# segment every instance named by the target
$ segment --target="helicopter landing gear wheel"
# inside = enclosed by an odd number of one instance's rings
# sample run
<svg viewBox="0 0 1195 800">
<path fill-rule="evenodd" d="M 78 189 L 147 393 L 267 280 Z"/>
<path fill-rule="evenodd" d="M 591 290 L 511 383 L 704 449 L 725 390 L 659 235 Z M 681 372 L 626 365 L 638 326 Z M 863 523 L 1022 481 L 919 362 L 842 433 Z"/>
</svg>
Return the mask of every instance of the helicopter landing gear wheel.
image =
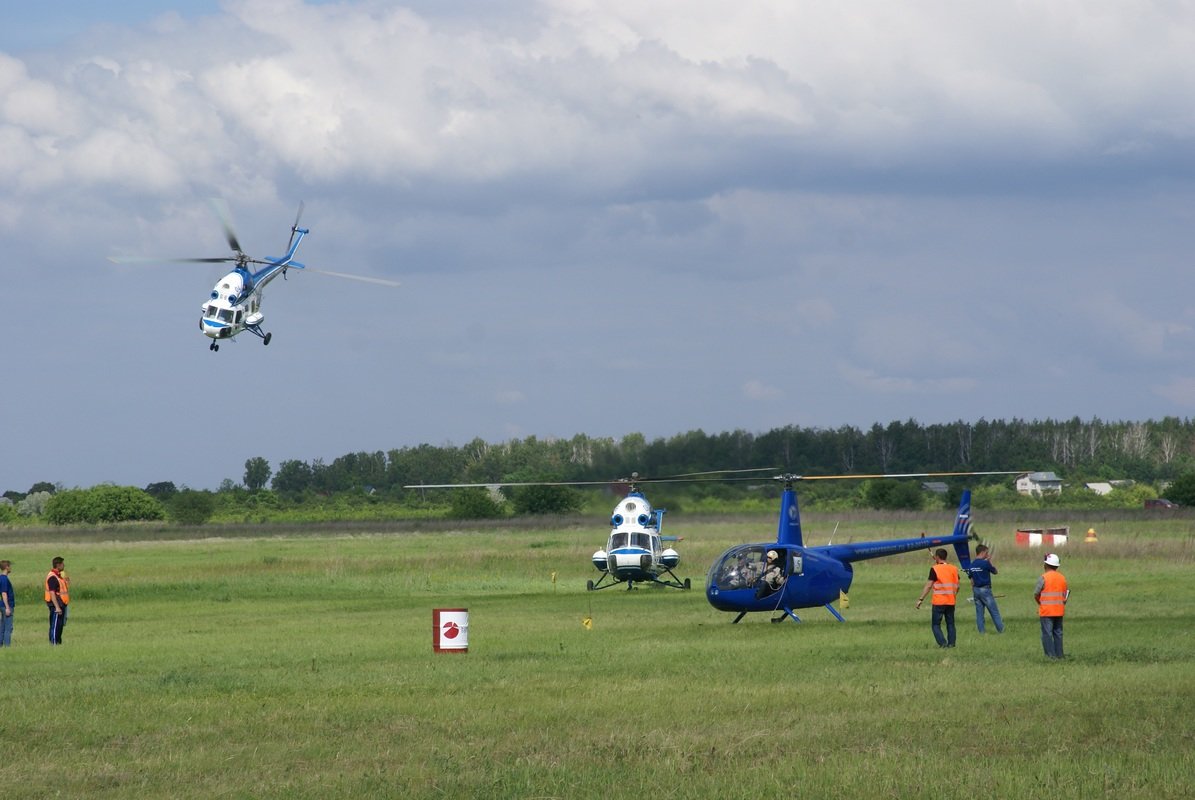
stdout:
<svg viewBox="0 0 1195 800">
<path fill-rule="evenodd" d="M 592 580 L 588 580 L 587 583 L 587 590 L 589 591 L 593 591 L 594 589 L 594 584 Z"/>
<path fill-rule="evenodd" d="M 263 339 L 263 345 L 268 346 L 270 342 L 272 337 L 272 333 L 266 333 Z"/>
<path fill-rule="evenodd" d="M 686 578 L 683 583 L 683 590 L 690 590 L 691 586 L 691 580 L 688 578 Z"/>
<path fill-rule="evenodd" d="M 209 346 L 209 350 L 213 351 L 214 352 L 219 350 L 219 346 L 214 340 Z"/>
</svg>

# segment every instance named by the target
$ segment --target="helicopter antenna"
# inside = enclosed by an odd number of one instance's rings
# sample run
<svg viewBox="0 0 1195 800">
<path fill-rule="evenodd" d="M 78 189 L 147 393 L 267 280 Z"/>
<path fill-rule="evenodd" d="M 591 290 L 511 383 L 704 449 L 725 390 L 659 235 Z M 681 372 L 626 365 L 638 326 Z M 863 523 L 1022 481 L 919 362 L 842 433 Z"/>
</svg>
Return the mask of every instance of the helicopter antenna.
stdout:
<svg viewBox="0 0 1195 800">
<path fill-rule="evenodd" d="M 833 539 L 837 531 L 841 521 L 837 521 L 835 525 L 830 538 L 827 545 L 832 545 Z"/>
</svg>

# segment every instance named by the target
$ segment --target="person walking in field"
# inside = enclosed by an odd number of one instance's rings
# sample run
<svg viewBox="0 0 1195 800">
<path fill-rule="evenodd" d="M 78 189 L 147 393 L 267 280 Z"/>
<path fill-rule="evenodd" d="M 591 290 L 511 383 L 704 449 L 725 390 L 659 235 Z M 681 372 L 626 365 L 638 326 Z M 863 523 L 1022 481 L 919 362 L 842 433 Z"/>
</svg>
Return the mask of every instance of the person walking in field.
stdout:
<svg viewBox="0 0 1195 800">
<path fill-rule="evenodd" d="M 998 571 L 991 559 L 989 548 L 985 545 L 981 544 L 976 547 L 976 554 L 968 573 L 971 580 L 978 633 L 985 634 L 985 609 L 989 614 L 998 633 L 1002 633 L 1005 627 L 994 596 L 991 579 Z"/>
<path fill-rule="evenodd" d="M 11 569 L 11 562 L 7 560 L 0 560 L 0 601 L 3 607 L 0 611 L 0 647 L 6 647 L 11 646 L 11 639 L 13 627 L 13 617 L 15 605 L 15 594 L 9 576 Z"/>
<path fill-rule="evenodd" d="M 1060 560 L 1055 553 L 1045 555 L 1044 562 L 1045 572 L 1038 580 L 1034 595 L 1039 608 L 1043 649 L 1046 657 L 1053 659 L 1063 659 L 1063 620 L 1066 604 L 1069 597 L 1069 590 L 1066 578 L 1059 570 Z"/>
<path fill-rule="evenodd" d="M 66 621 L 69 602 L 69 581 L 64 571 L 64 559 L 56 556 L 52 561 L 52 568 L 45 578 L 45 599 L 49 612 L 49 640 L 51 645 L 61 645 L 63 629 Z"/>
<path fill-rule="evenodd" d="M 932 591 L 932 605 L 931 628 L 939 647 L 952 648 L 956 646 L 955 607 L 956 599 L 959 589 L 959 574 L 957 569 L 947 562 L 948 555 L 946 550 L 939 548 L 933 552 L 934 563 L 931 568 L 929 577 L 914 608 L 919 609 L 926 595 Z M 942 635 L 941 624 L 944 619 L 946 626 L 946 637 Z"/>
</svg>

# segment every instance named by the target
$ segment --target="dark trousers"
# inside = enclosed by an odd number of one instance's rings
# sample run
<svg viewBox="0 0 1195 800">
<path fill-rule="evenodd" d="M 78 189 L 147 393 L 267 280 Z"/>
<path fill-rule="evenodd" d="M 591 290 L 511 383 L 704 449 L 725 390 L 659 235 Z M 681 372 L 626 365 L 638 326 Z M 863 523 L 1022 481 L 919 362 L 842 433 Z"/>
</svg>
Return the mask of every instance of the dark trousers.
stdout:
<svg viewBox="0 0 1195 800">
<path fill-rule="evenodd" d="M 954 647 L 956 642 L 955 606 L 951 605 L 932 605 L 931 627 L 935 638 L 940 647 Z M 946 626 L 946 637 L 942 636 L 941 625 L 944 618 Z"/>
<path fill-rule="evenodd" d="M 52 603 L 48 603 L 49 615 L 49 642 L 53 645 L 57 645 L 62 643 L 62 633 L 66 621 L 68 606 L 63 605 L 61 613 L 57 611 Z"/>
</svg>

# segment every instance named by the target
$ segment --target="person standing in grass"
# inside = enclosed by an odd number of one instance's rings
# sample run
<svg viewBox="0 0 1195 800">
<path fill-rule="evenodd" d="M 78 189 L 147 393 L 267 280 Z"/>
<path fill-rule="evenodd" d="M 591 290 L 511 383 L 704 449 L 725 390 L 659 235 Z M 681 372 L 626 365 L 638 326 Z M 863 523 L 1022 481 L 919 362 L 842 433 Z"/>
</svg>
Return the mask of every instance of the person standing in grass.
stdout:
<svg viewBox="0 0 1195 800">
<path fill-rule="evenodd" d="M 940 548 L 933 552 L 934 561 L 928 579 L 916 604 L 915 608 L 919 609 L 926 595 L 932 591 L 932 606 L 931 629 L 939 646 L 952 648 L 956 646 L 955 607 L 956 597 L 959 590 L 959 574 L 957 569 L 947 562 L 948 554 L 946 550 Z M 941 624 L 944 619 L 946 624 L 946 637 L 942 635 Z"/>
<path fill-rule="evenodd" d="M 989 548 L 985 545 L 981 544 L 976 547 L 976 554 L 968 572 L 972 583 L 978 633 L 985 634 L 985 608 L 990 615 L 997 632 L 1003 633 L 1004 625 L 993 592 L 991 579 L 998 571 L 990 559 Z"/>
<path fill-rule="evenodd" d="M 0 647 L 6 647 L 11 646 L 11 638 L 13 627 L 13 616 L 15 605 L 15 594 L 9 576 L 12 563 L 8 560 L 0 560 L 0 602 L 2 606 L 0 621 Z"/>
<path fill-rule="evenodd" d="M 51 645 L 61 645 L 63 628 L 66 621 L 69 602 L 69 580 L 64 572 L 64 559 L 59 556 L 52 559 L 52 569 L 47 575 L 45 581 L 45 599 L 49 612 L 49 640 Z"/>
<path fill-rule="evenodd" d="M 1059 570 L 1060 560 L 1055 553 L 1045 555 L 1044 562 L 1045 572 L 1038 580 L 1035 591 L 1034 598 L 1039 607 L 1043 649 L 1046 657 L 1053 659 L 1064 659 L 1063 644 L 1063 619 L 1069 592 L 1067 580 Z"/>
</svg>

